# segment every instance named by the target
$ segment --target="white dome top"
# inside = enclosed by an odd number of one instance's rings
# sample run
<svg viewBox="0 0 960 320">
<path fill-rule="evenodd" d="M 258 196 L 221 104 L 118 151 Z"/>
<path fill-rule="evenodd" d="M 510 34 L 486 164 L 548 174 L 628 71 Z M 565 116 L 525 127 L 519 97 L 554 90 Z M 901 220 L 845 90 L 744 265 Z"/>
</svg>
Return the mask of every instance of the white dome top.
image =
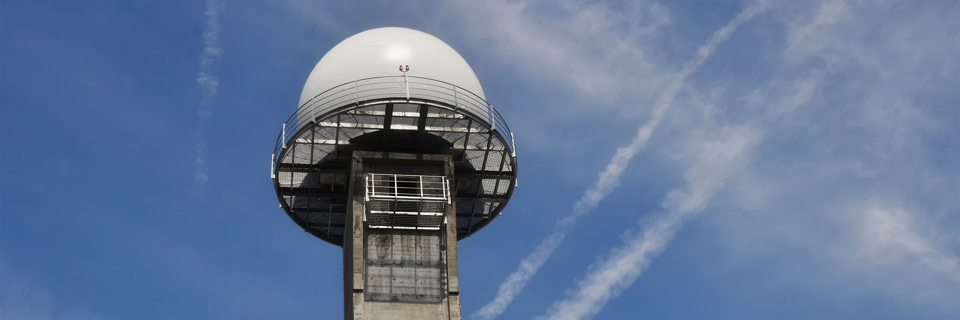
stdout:
<svg viewBox="0 0 960 320">
<path fill-rule="evenodd" d="M 300 100 L 301 106 L 310 99 L 330 88 L 359 79 L 380 76 L 403 76 L 398 67 L 402 65 L 409 65 L 408 76 L 423 77 L 448 82 L 470 91 L 485 100 L 485 96 L 478 79 L 470 66 L 454 49 L 436 37 L 417 30 L 394 27 L 387 27 L 368 30 L 347 38 L 331 49 L 317 64 L 310 74 L 303 89 Z"/>
</svg>

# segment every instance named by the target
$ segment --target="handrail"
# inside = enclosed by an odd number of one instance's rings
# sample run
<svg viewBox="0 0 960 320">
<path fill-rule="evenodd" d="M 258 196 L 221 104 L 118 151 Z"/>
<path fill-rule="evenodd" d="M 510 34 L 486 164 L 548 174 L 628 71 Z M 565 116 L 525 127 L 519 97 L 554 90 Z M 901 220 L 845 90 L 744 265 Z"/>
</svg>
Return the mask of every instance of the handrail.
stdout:
<svg viewBox="0 0 960 320">
<path fill-rule="evenodd" d="M 405 83 L 403 76 L 380 76 L 354 80 L 328 89 L 316 95 L 304 103 L 283 124 L 283 129 L 276 142 L 274 150 L 275 163 L 280 163 L 280 157 L 287 144 L 304 125 L 322 119 L 337 112 L 385 102 L 440 102 L 432 106 L 451 108 L 454 112 L 467 114 L 501 136 L 511 153 L 515 152 L 512 140 L 512 133 L 500 113 L 484 99 L 472 92 L 449 82 L 422 77 L 408 76 Z"/>
<path fill-rule="evenodd" d="M 432 200 L 450 203 L 450 197 L 449 186 L 444 176 L 369 173 L 365 178 L 365 187 L 366 191 L 365 200 L 381 199 Z"/>
</svg>

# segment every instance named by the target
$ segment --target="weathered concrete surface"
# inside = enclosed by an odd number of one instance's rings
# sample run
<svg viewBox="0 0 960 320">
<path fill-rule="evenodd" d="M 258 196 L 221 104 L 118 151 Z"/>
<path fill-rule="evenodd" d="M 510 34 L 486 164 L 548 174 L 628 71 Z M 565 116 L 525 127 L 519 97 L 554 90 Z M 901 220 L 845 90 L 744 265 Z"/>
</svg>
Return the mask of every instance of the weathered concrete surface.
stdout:
<svg viewBox="0 0 960 320">
<path fill-rule="evenodd" d="M 364 167 L 364 160 L 383 161 L 395 160 L 410 163 L 434 164 L 452 182 L 454 178 L 454 168 L 451 155 L 416 154 L 354 151 L 352 163 L 348 215 L 346 223 L 351 228 L 345 228 L 347 232 L 344 239 L 344 319 L 457 319 L 461 319 L 460 312 L 456 236 L 456 208 L 452 205 L 447 205 L 445 213 L 447 224 L 439 231 L 404 231 L 366 228 L 363 221 L 364 201 L 364 175 L 370 170 Z"/>
<path fill-rule="evenodd" d="M 364 291 L 366 301 L 433 303 L 440 303 L 446 294 L 443 290 L 443 261 L 441 261 L 441 237 L 443 233 L 438 231 L 395 230 L 371 229 L 366 233 L 366 282 Z"/>
</svg>

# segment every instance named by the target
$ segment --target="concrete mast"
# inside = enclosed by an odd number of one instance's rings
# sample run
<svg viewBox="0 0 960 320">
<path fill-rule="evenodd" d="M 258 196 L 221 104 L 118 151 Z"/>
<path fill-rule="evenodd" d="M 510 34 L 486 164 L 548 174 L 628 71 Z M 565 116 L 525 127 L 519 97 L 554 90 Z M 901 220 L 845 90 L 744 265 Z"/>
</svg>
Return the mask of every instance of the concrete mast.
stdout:
<svg viewBox="0 0 960 320">
<path fill-rule="evenodd" d="M 423 32 L 402 28 L 378 28 L 359 33 L 339 43 L 319 61 L 306 81 L 297 111 L 284 123 L 271 160 L 271 175 L 280 203 L 286 214 L 306 231 L 323 240 L 343 247 L 345 319 L 460 319 L 457 241 L 472 235 L 500 215 L 516 188 L 517 166 L 513 136 L 499 112 L 488 103 L 476 75 L 463 58 L 443 41 Z"/>
</svg>

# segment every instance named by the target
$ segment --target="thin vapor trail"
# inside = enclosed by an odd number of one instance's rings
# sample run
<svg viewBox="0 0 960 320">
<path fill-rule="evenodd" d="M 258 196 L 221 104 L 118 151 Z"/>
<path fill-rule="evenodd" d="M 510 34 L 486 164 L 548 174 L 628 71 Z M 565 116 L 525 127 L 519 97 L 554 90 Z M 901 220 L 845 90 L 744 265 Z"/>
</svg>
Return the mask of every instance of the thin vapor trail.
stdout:
<svg viewBox="0 0 960 320">
<path fill-rule="evenodd" d="M 688 185 L 671 191 L 663 201 L 662 206 L 666 213 L 642 223 L 642 230 L 619 247 L 612 249 L 604 260 L 597 264 L 595 269 L 579 282 L 577 290 L 566 299 L 555 302 L 548 312 L 546 319 L 559 320 L 588 319 L 600 312 L 608 301 L 616 297 L 636 280 L 650 263 L 652 258 L 664 250 L 672 238 L 693 213 L 701 211 L 717 192 L 723 187 L 725 180 L 743 164 L 745 156 L 758 142 L 762 134 L 757 130 L 745 127 L 722 130 L 715 141 L 708 141 L 702 145 L 694 163 L 684 174 Z"/>
<path fill-rule="evenodd" d="M 543 265 L 560 244 L 579 218 L 595 209 L 599 202 L 619 186 L 621 176 L 632 158 L 643 149 L 654 131 L 660 123 L 665 112 L 671 107 L 674 98 L 689 76 L 696 71 L 715 50 L 718 45 L 726 41 L 739 26 L 764 9 L 761 1 L 745 9 L 726 25 L 716 31 L 698 51 L 694 57 L 685 63 L 680 71 L 657 99 L 650 119 L 639 127 L 633 140 L 627 146 L 619 148 L 610 162 L 599 175 L 597 180 L 574 205 L 571 213 L 557 222 L 555 229 L 538 245 L 532 253 L 522 260 L 517 270 L 510 274 L 500 286 L 496 298 L 473 314 L 473 318 L 484 320 L 492 319 L 500 315 Z"/>
<path fill-rule="evenodd" d="M 203 136 L 203 128 L 204 120 L 211 114 L 219 82 L 214 69 L 215 64 L 223 53 L 218 43 L 218 36 L 220 29 L 218 17 L 218 0 L 208 0 L 206 4 L 206 28 L 203 33 L 204 47 L 200 56 L 199 71 L 195 80 L 201 90 L 202 99 L 198 112 L 198 128 L 196 134 L 196 139 L 195 182 L 199 185 L 204 184 L 208 179 L 203 169 L 205 161 L 205 144 Z"/>
</svg>

